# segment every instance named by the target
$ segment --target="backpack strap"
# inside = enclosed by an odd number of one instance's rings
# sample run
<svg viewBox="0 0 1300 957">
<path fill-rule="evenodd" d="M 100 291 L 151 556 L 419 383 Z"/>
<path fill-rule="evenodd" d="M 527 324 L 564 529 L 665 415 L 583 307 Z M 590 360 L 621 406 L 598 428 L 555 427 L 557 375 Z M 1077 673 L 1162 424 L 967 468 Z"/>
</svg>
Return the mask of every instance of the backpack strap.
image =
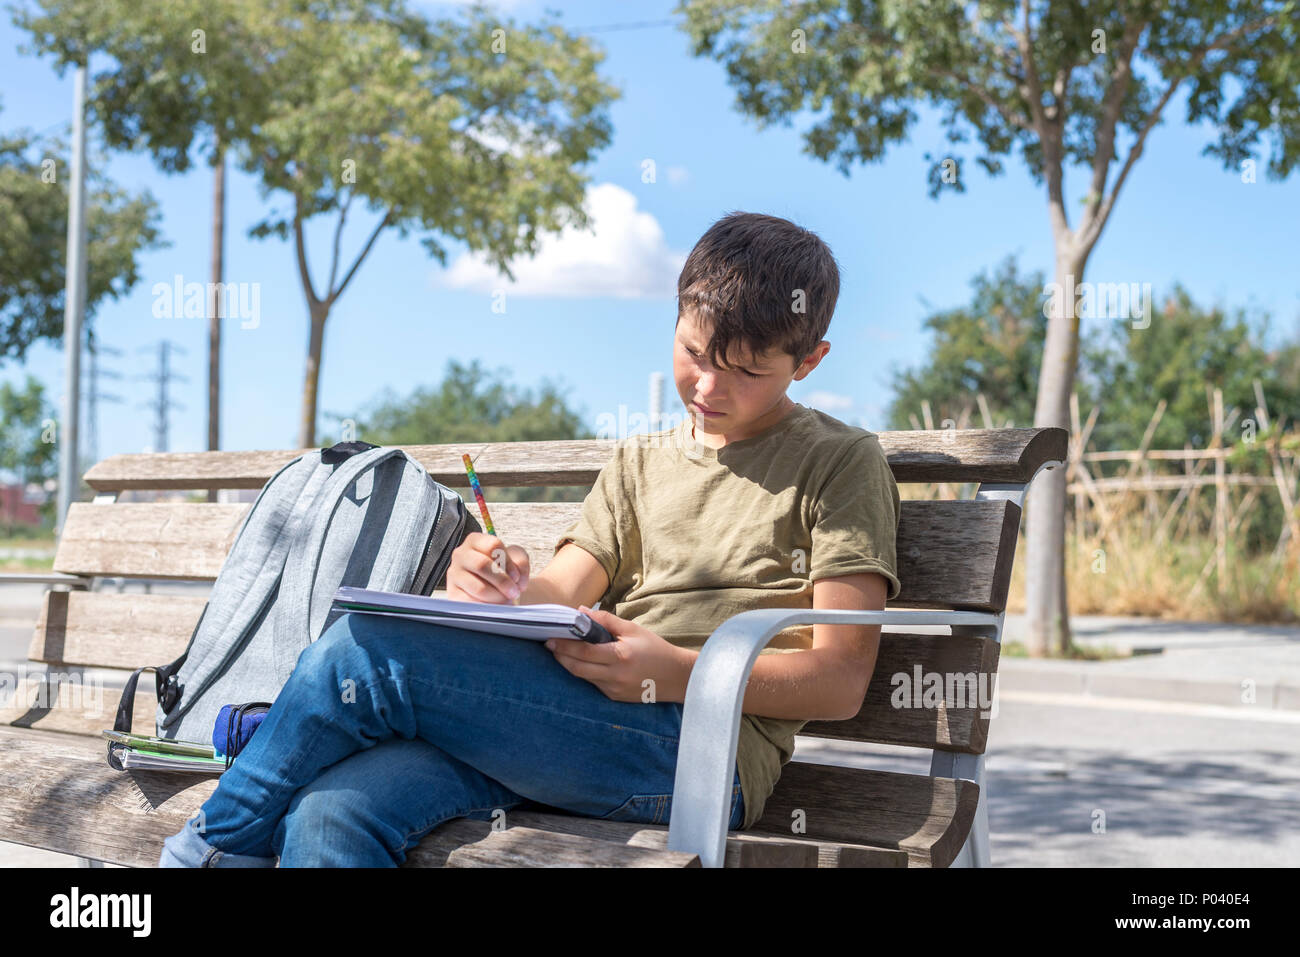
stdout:
<svg viewBox="0 0 1300 957">
<path fill-rule="evenodd" d="M 251 569 L 222 589 L 215 589 L 204 609 L 204 615 L 218 605 L 209 633 L 216 628 L 223 639 L 218 645 L 197 627 L 184 657 L 176 663 L 177 671 L 168 674 L 160 694 L 170 696 L 159 725 L 169 727 L 189 709 L 182 695 L 193 701 L 219 675 L 221 661 L 210 661 L 214 654 L 224 655 L 253 624 L 259 621 L 276 594 L 290 548 L 310 519 L 312 506 L 321 487 L 327 482 L 329 470 L 321 466 L 319 450 L 301 456 L 286 465 L 263 487 L 221 568 L 218 583 L 228 568 L 243 565 Z M 297 484 L 274 487 L 275 480 L 295 465 L 311 471 Z M 198 677 L 185 688 L 179 687 L 179 667 L 187 658 L 191 679 L 198 668 Z M 197 657 L 189 659 L 197 647 Z"/>
<path fill-rule="evenodd" d="M 284 567 L 284 574 L 276 600 L 273 660 L 276 674 L 284 682 L 291 674 L 302 651 L 313 642 L 310 614 L 315 581 L 325 538 L 336 511 L 351 485 L 364 473 L 393 458 L 408 458 L 401 448 L 376 446 L 349 457 L 337 467 L 316 497 L 311 522 L 293 543 Z"/>
<path fill-rule="evenodd" d="M 344 461 L 354 455 L 380 446 L 367 442 L 359 441 L 340 442 L 330 447 L 321 449 L 321 460 L 326 464 L 335 465 Z"/>
</svg>

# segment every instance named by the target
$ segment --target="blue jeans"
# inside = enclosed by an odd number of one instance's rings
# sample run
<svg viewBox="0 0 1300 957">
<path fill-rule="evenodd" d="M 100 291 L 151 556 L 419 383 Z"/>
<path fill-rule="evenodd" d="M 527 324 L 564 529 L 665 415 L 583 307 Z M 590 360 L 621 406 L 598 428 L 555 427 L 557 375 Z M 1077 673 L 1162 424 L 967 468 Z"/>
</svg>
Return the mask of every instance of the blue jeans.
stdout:
<svg viewBox="0 0 1300 957">
<path fill-rule="evenodd" d="M 560 811 L 609 820 L 662 824 L 670 819 L 683 705 L 613 701 L 593 684 L 568 672 L 542 643 L 395 618 L 351 613 L 342 615 L 303 653 L 263 722 L 194 819 L 165 842 L 159 866 L 274 866 L 277 855 L 281 866 L 396 866 L 435 826 L 457 817 L 487 821 L 514 808 Z M 745 813 L 738 772 L 734 776 L 730 829 L 738 829 Z"/>
</svg>

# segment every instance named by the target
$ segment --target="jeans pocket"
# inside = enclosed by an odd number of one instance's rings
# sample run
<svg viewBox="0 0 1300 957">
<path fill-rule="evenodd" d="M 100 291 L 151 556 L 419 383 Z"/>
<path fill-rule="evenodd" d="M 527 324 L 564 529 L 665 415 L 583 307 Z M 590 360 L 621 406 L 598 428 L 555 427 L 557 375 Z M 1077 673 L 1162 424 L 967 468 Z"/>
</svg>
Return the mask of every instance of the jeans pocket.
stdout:
<svg viewBox="0 0 1300 957">
<path fill-rule="evenodd" d="M 601 816 L 602 820 L 623 821 L 651 824 L 661 824 L 671 801 L 672 794 L 634 794 L 620 806 L 607 814 Z"/>
</svg>

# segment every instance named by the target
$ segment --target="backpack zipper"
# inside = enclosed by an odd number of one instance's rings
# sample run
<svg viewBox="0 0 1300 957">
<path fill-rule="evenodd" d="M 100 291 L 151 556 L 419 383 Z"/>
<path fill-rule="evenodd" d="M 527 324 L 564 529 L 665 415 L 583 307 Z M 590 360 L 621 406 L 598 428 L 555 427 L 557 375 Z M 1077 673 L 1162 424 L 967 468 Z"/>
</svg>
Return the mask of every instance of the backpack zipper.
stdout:
<svg viewBox="0 0 1300 957">
<path fill-rule="evenodd" d="M 425 589 L 429 581 L 429 576 L 434 569 L 426 569 L 426 563 L 430 562 L 434 543 L 446 501 L 446 497 L 439 489 L 438 494 L 438 505 L 417 569 L 413 584 L 416 594 L 426 595 Z M 432 580 L 436 582 L 436 578 Z"/>
</svg>

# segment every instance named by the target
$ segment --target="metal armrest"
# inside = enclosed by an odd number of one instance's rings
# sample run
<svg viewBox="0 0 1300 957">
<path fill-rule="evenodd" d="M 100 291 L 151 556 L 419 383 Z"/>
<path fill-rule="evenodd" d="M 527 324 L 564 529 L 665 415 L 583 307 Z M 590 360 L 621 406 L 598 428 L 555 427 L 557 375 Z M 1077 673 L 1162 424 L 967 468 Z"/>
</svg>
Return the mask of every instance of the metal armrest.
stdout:
<svg viewBox="0 0 1300 957">
<path fill-rule="evenodd" d="M 722 623 L 706 641 L 694 665 L 685 694 L 667 849 L 697 853 L 703 867 L 719 867 L 723 864 L 744 691 L 758 655 L 779 631 L 800 624 L 946 625 L 996 630 L 1002 615 L 984 612 L 913 610 L 861 610 L 759 609 L 739 613 Z"/>
<path fill-rule="evenodd" d="M 73 588 L 89 588 L 92 577 L 53 572 L 0 572 L 0 585 L 12 583 L 28 583 L 67 584 Z"/>
</svg>

